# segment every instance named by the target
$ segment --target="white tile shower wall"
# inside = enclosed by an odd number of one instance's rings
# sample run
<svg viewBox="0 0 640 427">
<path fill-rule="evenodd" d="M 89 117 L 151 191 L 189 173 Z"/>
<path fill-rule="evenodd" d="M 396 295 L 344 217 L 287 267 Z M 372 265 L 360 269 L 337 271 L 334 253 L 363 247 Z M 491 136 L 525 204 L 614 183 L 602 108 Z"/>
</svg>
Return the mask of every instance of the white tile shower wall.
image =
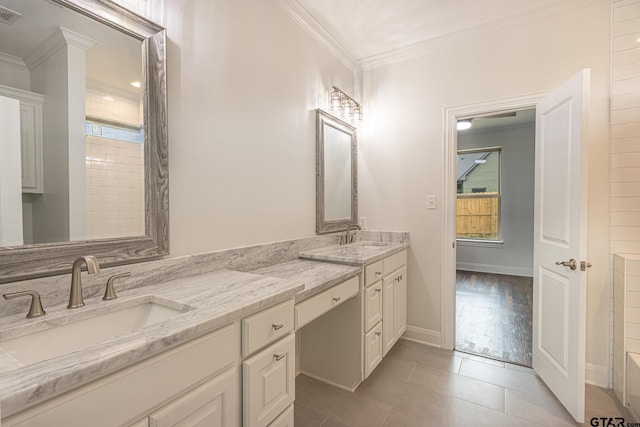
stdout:
<svg viewBox="0 0 640 427">
<path fill-rule="evenodd" d="M 610 173 L 611 197 L 610 201 L 611 253 L 640 253 L 640 43 L 640 0 L 623 0 L 613 3 L 612 10 L 611 96 L 610 113 Z M 624 362 L 621 346 L 621 299 L 616 302 L 616 294 L 620 296 L 622 280 L 617 272 L 614 259 L 613 287 L 610 293 L 611 327 L 611 357 L 613 361 L 613 385 L 617 394 L 621 393 L 620 384 L 621 366 Z"/>
<path fill-rule="evenodd" d="M 611 133 L 611 253 L 640 253 L 640 42 L 640 0 L 623 0 L 613 4 L 612 45 Z"/>
<path fill-rule="evenodd" d="M 135 126 L 138 127 L 142 122 L 141 116 L 142 112 L 141 103 L 139 99 L 130 98 L 108 94 L 91 88 L 87 88 L 86 95 L 86 115 Z M 108 95 L 108 99 L 104 99 Z"/>
<path fill-rule="evenodd" d="M 613 357 L 613 387 L 616 395 L 621 402 L 625 402 L 626 374 L 626 352 L 640 353 L 640 254 L 615 254 L 614 259 L 614 334 Z"/>
<path fill-rule="evenodd" d="M 87 234 L 89 239 L 141 235 L 145 235 L 144 210 L 144 160 L 143 144 L 127 142 L 92 136 L 86 136 L 87 217 Z"/>
</svg>

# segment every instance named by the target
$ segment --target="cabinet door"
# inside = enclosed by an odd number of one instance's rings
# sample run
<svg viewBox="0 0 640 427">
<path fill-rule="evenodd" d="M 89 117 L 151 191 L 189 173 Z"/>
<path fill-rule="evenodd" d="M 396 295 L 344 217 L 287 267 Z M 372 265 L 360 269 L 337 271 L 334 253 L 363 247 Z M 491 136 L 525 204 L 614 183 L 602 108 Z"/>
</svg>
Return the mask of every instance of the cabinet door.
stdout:
<svg viewBox="0 0 640 427">
<path fill-rule="evenodd" d="M 236 367 L 223 373 L 210 380 L 160 409 L 149 416 L 149 427 L 197 426 L 208 427 L 217 427 L 238 426 L 237 388 L 239 380 Z"/>
<path fill-rule="evenodd" d="M 365 290 L 365 332 L 369 330 L 383 319 L 383 295 L 382 297 L 383 288 L 382 282 L 378 281 L 375 285 L 370 287 Z"/>
<path fill-rule="evenodd" d="M 271 421 L 294 401 L 295 391 L 295 335 L 290 335 L 245 361 L 243 365 L 243 423 L 245 427 L 263 427 L 268 425 Z"/>
<path fill-rule="evenodd" d="M 403 267 L 394 274 L 395 278 L 394 279 L 394 330 L 395 340 L 399 339 L 404 333 L 407 327 L 407 280 L 406 267 Z"/>
<path fill-rule="evenodd" d="M 294 427 L 294 405 L 290 405 L 287 409 L 274 420 L 268 427 Z"/>
<path fill-rule="evenodd" d="M 381 322 L 365 335 L 365 377 L 368 377 L 382 360 L 382 332 L 383 322 Z"/>
<path fill-rule="evenodd" d="M 396 275 L 392 274 L 384 278 L 382 282 L 383 290 L 383 332 L 382 336 L 383 348 L 383 355 L 386 355 L 395 342 L 396 337 L 395 320 L 395 286 L 396 282 L 395 279 Z"/>
</svg>

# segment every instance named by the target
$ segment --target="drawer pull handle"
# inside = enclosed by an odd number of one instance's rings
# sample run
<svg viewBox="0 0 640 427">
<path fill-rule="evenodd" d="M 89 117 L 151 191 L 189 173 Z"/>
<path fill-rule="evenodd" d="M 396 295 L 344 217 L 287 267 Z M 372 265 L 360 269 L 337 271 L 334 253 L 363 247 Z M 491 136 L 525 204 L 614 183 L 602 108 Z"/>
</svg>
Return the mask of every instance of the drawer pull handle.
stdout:
<svg viewBox="0 0 640 427">
<path fill-rule="evenodd" d="M 375 292 L 379 293 L 383 290 L 381 288 L 379 289 L 375 289 Z"/>
<path fill-rule="evenodd" d="M 279 324 L 273 324 L 272 327 L 274 330 L 278 330 L 283 328 L 284 326 L 285 325 L 281 323 Z"/>
<path fill-rule="evenodd" d="M 381 332 L 375 332 L 376 337 L 377 336 L 380 336 L 381 334 Z"/>
<path fill-rule="evenodd" d="M 336 302 L 338 302 L 342 299 L 339 297 L 333 297 L 333 301 Z"/>
<path fill-rule="evenodd" d="M 286 355 L 285 353 L 281 354 L 273 354 L 274 359 L 277 361 L 279 361 L 283 359 Z"/>
<path fill-rule="evenodd" d="M 376 275 L 380 275 L 383 273 L 379 271 L 376 271 L 375 273 Z"/>
</svg>

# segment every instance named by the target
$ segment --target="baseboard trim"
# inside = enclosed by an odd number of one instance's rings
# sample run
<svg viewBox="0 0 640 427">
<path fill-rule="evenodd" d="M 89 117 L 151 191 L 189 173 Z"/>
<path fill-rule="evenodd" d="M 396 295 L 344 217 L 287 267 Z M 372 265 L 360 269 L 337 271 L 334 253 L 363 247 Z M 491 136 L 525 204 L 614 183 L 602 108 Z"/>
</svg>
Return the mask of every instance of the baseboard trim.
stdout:
<svg viewBox="0 0 640 427">
<path fill-rule="evenodd" d="M 414 326 L 408 325 L 405 333 L 400 338 L 406 340 L 441 348 L 441 333 L 437 331 L 430 330 Z"/>
<path fill-rule="evenodd" d="M 329 381 L 323 378 L 310 373 L 306 372 L 302 369 L 299 374 L 302 374 L 306 376 L 316 380 L 327 384 L 353 393 L 358 387 L 361 383 L 362 382 L 360 382 L 351 388 L 331 381 Z"/>
<path fill-rule="evenodd" d="M 533 277 L 533 272 L 532 268 L 516 267 L 497 265 L 482 264 L 476 263 L 457 262 L 455 267 L 459 270 L 472 271 L 476 272 L 511 275 L 526 277 Z"/>
<path fill-rule="evenodd" d="M 585 367 L 585 379 L 587 384 L 589 384 L 604 388 L 610 388 L 609 381 L 609 369 L 605 366 L 594 365 L 587 363 Z"/>
</svg>

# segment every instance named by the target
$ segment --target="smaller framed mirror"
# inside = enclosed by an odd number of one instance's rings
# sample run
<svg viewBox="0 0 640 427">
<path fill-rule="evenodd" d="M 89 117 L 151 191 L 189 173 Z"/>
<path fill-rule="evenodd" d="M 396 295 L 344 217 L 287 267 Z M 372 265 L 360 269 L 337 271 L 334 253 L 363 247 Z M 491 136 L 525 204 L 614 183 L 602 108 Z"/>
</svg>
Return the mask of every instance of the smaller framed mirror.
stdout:
<svg viewBox="0 0 640 427">
<path fill-rule="evenodd" d="M 316 155 L 316 208 L 316 234 L 324 234 L 344 230 L 350 225 L 357 224 L 357 135 L 356 128 L 322 110 L 317 109 Z"/>
</svg>

